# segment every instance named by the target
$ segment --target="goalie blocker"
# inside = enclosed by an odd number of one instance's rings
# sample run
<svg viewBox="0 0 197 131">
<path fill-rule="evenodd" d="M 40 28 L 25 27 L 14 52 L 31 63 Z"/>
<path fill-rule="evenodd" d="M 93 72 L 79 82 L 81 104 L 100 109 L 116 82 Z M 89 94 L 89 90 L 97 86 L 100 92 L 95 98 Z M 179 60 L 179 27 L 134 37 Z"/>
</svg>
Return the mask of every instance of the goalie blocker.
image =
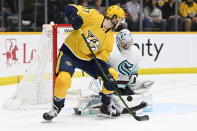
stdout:
<svg viewBox="0 0 197 131">
<path fill-rule="evenodd" d="M 137 113 L 150 112 L 152 111 L 152 95 L 148 93 L 148 92 L 150 88 L 153 84 L 155 82 L 151 81 L 142 81 L 137 84 L 139 85 L 135 87 L 138 89 L 132 90 L 129 88 L 124 88 L 126 89 L 119 88 L 119 92 L 120 92 L 122 97 L 126 103 L 129 107 L 131 111 L 137 111 Z M 78 102 L 78 106 L 74 108 L 75 113 L 78 115 L 95 115 L 100 116 L 99 111 L 101 103 L 101 99 L 102 93 L 100 93 L 100 90 L 102 86 L 100 80 L 96 80 L 94 79 L 90 82 L 89 89 L 93 91 L 93 92 L 91 95 L 80 98 Z M 114 109 L 115 107 L 119 113 L 124 114 L 128 113 L 128 111 L 127 110 L 121 102 L 120 103 L 117 95 L 116 97 L 115 93 L 111 98 L 111 105 Z"/>
</svg>

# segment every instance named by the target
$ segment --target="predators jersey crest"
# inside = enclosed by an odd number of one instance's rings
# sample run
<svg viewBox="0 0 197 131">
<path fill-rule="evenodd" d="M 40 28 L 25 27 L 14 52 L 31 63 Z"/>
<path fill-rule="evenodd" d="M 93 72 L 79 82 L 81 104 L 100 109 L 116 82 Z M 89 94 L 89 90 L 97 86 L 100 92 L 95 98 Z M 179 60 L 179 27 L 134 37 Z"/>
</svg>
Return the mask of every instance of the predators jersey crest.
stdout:
<svg viewBox="0 0 197 131">
<path fill-rule="evenodd" d="M 88 37 L 86 39 L 88 43 L 89 43 L 91 48 L 93 51 L 97 51 L 99 49 L 100 43 L 96 36 L 93 34 L 88 30 Z"/>
</svg>

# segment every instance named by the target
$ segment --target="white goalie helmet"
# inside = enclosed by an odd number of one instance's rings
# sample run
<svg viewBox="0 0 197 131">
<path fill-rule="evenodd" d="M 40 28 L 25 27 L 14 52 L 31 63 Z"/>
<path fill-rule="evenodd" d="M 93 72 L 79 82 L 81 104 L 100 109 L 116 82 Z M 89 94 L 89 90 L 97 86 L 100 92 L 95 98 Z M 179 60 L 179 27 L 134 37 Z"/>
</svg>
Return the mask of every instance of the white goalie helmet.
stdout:
<svg viewBox="0 0 197 131">
<path fill-rule="evenodd" d="M 133 38 L 131 33 L 128 29 L 124 29 L 120 31 L 116 36 L 116 42 L 120 50 L 123 51 L 127 50 L 132 46 L 133 42 Z"/>
</svg>

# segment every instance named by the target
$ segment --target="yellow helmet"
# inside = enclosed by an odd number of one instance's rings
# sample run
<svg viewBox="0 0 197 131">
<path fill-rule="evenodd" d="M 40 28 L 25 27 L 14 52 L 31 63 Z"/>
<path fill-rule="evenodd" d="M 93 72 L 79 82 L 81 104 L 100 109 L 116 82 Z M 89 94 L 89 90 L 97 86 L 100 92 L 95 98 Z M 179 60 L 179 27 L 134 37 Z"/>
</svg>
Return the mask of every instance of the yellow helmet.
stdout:
<svg viewBox="0 0 197 131">
<path fill-rule="evenodd" d="M 116 15 L 118 20 L 120 19 L 118 18 L 123 18 L 124 19 L 125 18 L 125 14 L 124 10 L 120 7 L 116 5 L 113 5 L 109 7 L 108 8 L 106 12 L 106 15 L 104 15 L 108 18 L 112 18 L 115 14 Z"/>
</svg>

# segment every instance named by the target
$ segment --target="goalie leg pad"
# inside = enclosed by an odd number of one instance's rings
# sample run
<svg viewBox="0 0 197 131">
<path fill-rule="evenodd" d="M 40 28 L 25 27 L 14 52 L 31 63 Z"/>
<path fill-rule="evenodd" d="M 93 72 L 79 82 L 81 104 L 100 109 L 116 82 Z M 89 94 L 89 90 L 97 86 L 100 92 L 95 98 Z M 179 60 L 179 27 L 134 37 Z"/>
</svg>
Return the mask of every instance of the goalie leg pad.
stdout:
<svg viewBox="0 0 197 131">
<path fill-rule="evenodd" d="M 121 96 L 125 102 L 129 107 L 133 107 L 139 105 L 143 100 L 143 96 L 141 95 L 130 95 L 128 96 Z M 118 96 L 115 95 L 114 97 L 115 99 L 120 101 L 118 97 Z M 125 107 L 123 103 L 121 101 L 120 104 L 122 107 Z"/>
<path fill-rule="evenodd" d="M 143 109 L 143 112 L 151 112 L 153 109 L 153 105 L 152 94 L 144 94 L 143 97 L 144 101 L 143 99 L 143 102 L 147 103 L 147 107 Z"/>
<path fill-rule="evenodd" d="M 99 111 L 101 103 L 101 96 L 96 95 L 92 95 L 90 96 L 82 97 L 79 101 L 79 103 L 77 107 L 75 108 L 74 109 L 75 113 L 78 115 L 96 115 Z"/>
<path fill-rule="evenodd" d="M 68 72 L 63 71 L 59 72 L 59 73 L 56 79 L 55 84 L 54 95 L 59 98 L 65 98 L 66 94 L 67 94 L 67 90 L 71 87 L 71 80 L 72 82 L 71 78 L 71 74 Z"/>
</svg>

